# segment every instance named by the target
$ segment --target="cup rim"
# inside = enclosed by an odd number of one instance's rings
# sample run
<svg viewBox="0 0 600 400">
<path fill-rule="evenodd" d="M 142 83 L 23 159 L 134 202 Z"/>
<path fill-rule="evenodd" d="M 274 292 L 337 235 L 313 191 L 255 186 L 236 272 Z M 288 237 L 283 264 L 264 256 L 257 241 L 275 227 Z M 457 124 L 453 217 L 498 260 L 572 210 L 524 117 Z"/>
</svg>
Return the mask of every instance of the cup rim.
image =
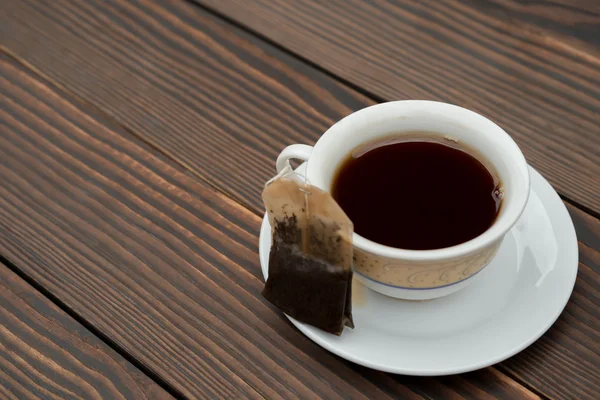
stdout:
<svg viewBox="0 0 600 400">
<path fill-rule="evenodd" d="M 400 112 L 407 109 L 413 108 L 435 112 L 447 115 L 451 114 L 460 118 L 471 118 L 487 126 L 490 131 L 500 135 L 509 149 L 509 156 L 517 165 L 523 179 L 523 193 L 517 193 L 511 202 L 498 217 L 491 227 L 478 236 L 465 242 L 450 247 L 428 250 L 413 250 L 390 247 L 365 238 L 357 233 L 353 233 L 353 245 L 360 249 L 383 257 L 414 261 L 431 261 L 455 258 L 471 254 L 501 239 L 515 224 L 523 212 L 528 200 L 530 188 L 530 178 L 527 163 L 519 147 L 505 131 L 492 121 L 473 111 L 454 105 L 446 103 L 426 100 L 401 100 L 377 104 L 364 108 L 345 117 L 330 127 L 315 144 L 313 153 L 307 162 L 307 176 L 310 176 L 310 160 L 317 152 L 319 145 L 323 146 L 335 132 L 342 129 L 354 119 L 363 118 L 369 114 L 385 112 Z M 329 192 L 329 188 L 321 188 Z"/>
</svg>

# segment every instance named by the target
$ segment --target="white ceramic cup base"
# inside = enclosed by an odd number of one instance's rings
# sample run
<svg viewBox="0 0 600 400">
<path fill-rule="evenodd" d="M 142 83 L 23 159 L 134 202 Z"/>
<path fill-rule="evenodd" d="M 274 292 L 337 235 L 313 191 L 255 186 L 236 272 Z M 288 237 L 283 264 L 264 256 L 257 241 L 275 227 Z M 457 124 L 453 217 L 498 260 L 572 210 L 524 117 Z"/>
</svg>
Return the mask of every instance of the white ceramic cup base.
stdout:
<svg viewBox="0 0 600 400">
<path fill-rule="evenodd" d="M 400 287 L 388 287 L 355 273 L 354 278 L 358 280 L 363 285 L 371 289 L 387 296 L 399 299 L 418 301 L 425 300 L 429 300 L 446 296 L 456 292 L 462 289 L 476 281 L 479 275 L 479 273 L 469 278 L 457 283 L 444 287 L 432 289 L 415 290 L 399 288 Z"/>
</svg>

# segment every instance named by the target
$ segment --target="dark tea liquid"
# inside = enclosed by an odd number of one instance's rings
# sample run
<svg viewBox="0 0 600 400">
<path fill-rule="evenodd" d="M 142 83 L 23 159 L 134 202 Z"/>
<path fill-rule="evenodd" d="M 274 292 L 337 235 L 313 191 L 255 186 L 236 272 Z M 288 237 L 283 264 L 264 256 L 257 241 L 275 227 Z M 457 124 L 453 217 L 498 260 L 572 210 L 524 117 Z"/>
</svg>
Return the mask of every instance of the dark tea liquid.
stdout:
<svg viewBox="0 0 600 400">
<path fill-rule="evenodd" d="M 501 201 L 497 191 L 499 183 L 493 174 L 477 159 L 461 149 L 433 141 L 407 141 L 392 143 L 384 143 L 358 155 L 349 157 L 339 168 L 332 187 L 333 196 L 354 224 L 354 232 L 377 243 L 397 248 L 417 250 L 439 249 L 460 244 L 476 237 L 488 229 L 495 220 Z"/>
</svg>

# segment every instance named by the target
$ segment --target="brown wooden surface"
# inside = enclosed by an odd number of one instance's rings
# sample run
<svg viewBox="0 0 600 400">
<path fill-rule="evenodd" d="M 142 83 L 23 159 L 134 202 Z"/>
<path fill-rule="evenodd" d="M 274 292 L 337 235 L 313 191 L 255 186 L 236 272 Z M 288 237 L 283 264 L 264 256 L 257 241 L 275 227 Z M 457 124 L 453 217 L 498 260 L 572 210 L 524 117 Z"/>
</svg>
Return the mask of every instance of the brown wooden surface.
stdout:
<svg viewBox="0 0 600 400">
<path fill-rule="evenodd" d="M 593 0 L 553 0 L 533 1 L 511 0 L 497 0 L 483 1 L 461 0 L 465 4 L 477 8 L 483 13 L 503 20 L 507 20 L 514 24 L 518 24 L 519 28 L 536 31 L 542 34 L 551 33 L 553 37 L 572 46 L 593 51 L 589 46 L 600 47 L 600 2 Z"/>
<path fill-rule="evenodd" d="M 384 100 L 409 99 L 430 99 L 454 103 L 476 111 L 498 123 L 517 141 L 529 161 L 563 194 L 600 214 L 600 79 L 600 45 L 582 49 L 553 36 L 551 31 L 532 30 L 515 18 L 518 11 L 508 13 L 501 10 L 521 9 L 510 1 L 494 6 L 475 6 L 476 2 L 448 0 L 442 1 L 391 1 L 369 2 L 361 0 L 308 1 L 236 0 L 196 0 L 252 29 L 319 66 Z M 528 8 L 530 14 L 551 8 L 551 2 L 540 1 Z M 600 34 L 597 14 L 590 29 L 597 45 Z M 573 32 L 584 25 L 574 21 Z M 501 12 L 486 12 L 499 8 Z"/>
<path fill-rule="evenodd" d="M 568 2 L 570 19 L 553 25 L 539 23 L 539 17 L 556 22 L 548 11 L 567 0 L 531 4 L 509 1 L 479 5 L 450 1 L 422 10 L 418 4 L 386 5 L 383 13 L 362 1 L 352 12 L 342 8 L 333 22 L 329 8 L 305 16 L 316 2 L 302 2 L 303 11 L 290 7 L 290 1 L 205 2 L 348 81 L 342 82 L 188 2 L 151 0 L 65 1 L 4 0 L 0 18 L 0 44 L 5 54 L 0 70 L 2 97 L 0 146 L 0 253 L 130 356 L 184 397 L 289 397 L 526 398 L 592 398 L 600 389 L 600 252 L 600 222 L 569 204 L 580 242 L 580 268 L 574 294 L 562 316 L 545 336 L 525 351 L 496 367 L 452 377 L 416 378 L 384 374 L 348 363 L 322 350 L 299 333 L 259 295 L 262 285 L 257 253 L 257 235 L 263 210 L 259 195 L 264 181 L 273 174 L 274 157 L 285 145 L 296 142 L 311 143 L 336 120 L 379 99 L 418 97 L 442 99 L 476 109 L 500 123 L 517 139 L 531 161 L 566 197 L 597 212 L 600 199 L 598 101 L 600 76 L 596 42 L 579 32 L 593 32 L 594 24 L 568 33 L 569 21 L 582 21 L 595 11 L 581 2 Z M 399 35 L 385 34 L 393 49 L 420 57 L 403 57 L 381 51 L 379 37 L 396 27 Z M 289 27 L 262 19 L 284 11 Z M 372 51 L 348 53 L 348 37 L 359 47 L 368 43 Z M 368 33 L 362 27 L 375 17 L 384 30 Z M 462 11 L 474 21 L 464 23 L 457 11 Z M 319 29 L 326 20 L 335 30 Z M 384 52 L 382 61 L 368 58 Z"/>
<path fill-rule="evenodd" d="M 138 360 L 186 397 L 198 397 L 335 398 L 417 398 L 428 397 L 461 398 L 471 391 L 484 396 L 503 398 L 538 398 L 532 392 L 493 368 L 438 380 L 434 378 L 420 379 L 394 376 L 358 367 L 331 355 L 307 339 L 261 297 L 262 281 L 257 254 L 257 239 L 260 217 L 181 171 L 125 132 L 78 103 L 65 100 L 22 68 L 5 59 L 0 68 L 6 99 L 1 116 L 5 126 L 0 137 L 0 176 L 4 183 L 0 190 L 0 253 Z"/>
<path fill-rule="evenodd" d="M 33 398 L 62 400 L 103 398 L 120 399 L 168 399 L 172 397 L 144 374 L 108 347 L 88 330 L 78 323 L 0 262 L 0 398 L 7 400 L 20 400 Z"/>
<path fill-rule="evenodd" d="M 258 212 L 263 210 L 260 194 L 265 181 L 273 175 L 276 155 L 287 145 L 298 142 L 314 142 L 330 125 L 343 116 L 374 103 L 295 59 L 209 15 L 190 4 L 176 0 L 160 1 L 141 1 L 135 5 L 119 0 L 98 2 L 78 1 L 38 2 L 34 0 L 7 0 L 5 10 L 3 44 L 9 52 L 61 86 L 100 108 L 131 131 L 217 187 Z"/>
</svg>

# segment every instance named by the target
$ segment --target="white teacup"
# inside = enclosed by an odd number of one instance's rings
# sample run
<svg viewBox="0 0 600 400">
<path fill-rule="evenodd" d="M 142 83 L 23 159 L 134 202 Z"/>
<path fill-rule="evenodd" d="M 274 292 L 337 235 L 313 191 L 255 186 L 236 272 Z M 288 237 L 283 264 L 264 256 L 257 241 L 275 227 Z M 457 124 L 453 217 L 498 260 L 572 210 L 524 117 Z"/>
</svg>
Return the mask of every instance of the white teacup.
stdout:
<svg viewBox="0 0 600 400">
<path fill-rule="evenodd" d="M 384 103 L 365 108 L 342 119 L 326 131 L 313 147 L 299 144 L 292 145 L 283 150 L 277 160 L 277 168 L 280 172 L 292 158 L 307 161 L 306 175 L 308 183 L 330 192 L 335 172 L 349 153 L 364 144 L 392 136 L 401 137 L 403 133 L 414 137 L 414 132 L 431 132 L 450 139 L 476 151 L 491 164 L 502 183 L 504 194 L 502 206 L 493 225 L 478 237 L 458 245 L 442 249 L 428 250 L 409 250 L 394 248 L 376 243 L 354 233 L 353 238 L 355 258 L 354 267 L 355 275 L 363 284 L 376 291 L 392 297 L 413 300 L 431 299 L 447 295 L 466 287 L 473 279 L 495 256 L 505 235 L 517 221 L 524 209 L 528 200 L 530 181 L 526 160 L 517 145 L 507 133 L 493 122 L 474 112 L 454 105 L 429 101 L 408 100 Z"/>
</svg>

